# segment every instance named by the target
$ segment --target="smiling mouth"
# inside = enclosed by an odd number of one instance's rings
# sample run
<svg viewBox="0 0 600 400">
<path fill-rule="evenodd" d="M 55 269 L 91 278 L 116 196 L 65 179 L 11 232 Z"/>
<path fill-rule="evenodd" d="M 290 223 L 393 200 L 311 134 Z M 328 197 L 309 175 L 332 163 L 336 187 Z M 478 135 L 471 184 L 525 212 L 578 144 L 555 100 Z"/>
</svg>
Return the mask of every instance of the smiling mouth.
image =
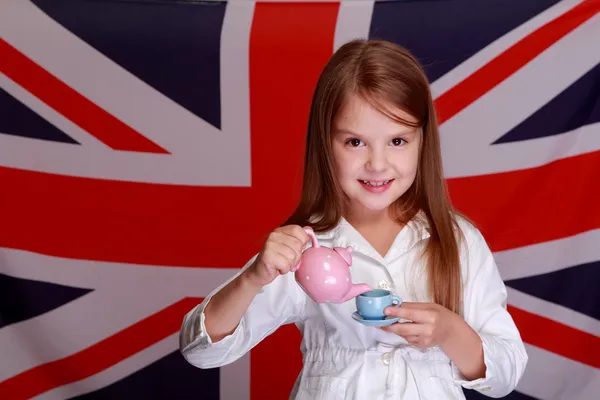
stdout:
<svg viewBox="0 0 600 400">
<path fill-rule="evenodd" d="M 380 180 L 376 181 L 360 180 L 359 181 L 364 184 L 368 186 L 378 187 L 380 186 L 384 186 L 393 181 L 393 179 L 389 179 L 391 180 Z"/>
</svg>

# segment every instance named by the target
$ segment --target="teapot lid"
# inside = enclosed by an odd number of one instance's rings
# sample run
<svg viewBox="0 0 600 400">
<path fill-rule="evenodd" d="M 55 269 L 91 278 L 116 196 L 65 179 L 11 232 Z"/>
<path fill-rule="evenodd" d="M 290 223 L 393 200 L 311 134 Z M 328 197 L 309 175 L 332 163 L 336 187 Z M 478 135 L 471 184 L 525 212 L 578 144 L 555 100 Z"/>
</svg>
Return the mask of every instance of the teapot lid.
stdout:
<svg viewBox="0 0 600 400">
<path fill-rule="evenodd" d="M 337 252 L 345 261 L 348 265 L 348 266 L 352 265 L 352 259 L 351 254 L 353 250 L 354 249 L 350 246 L 349 246 L 345 248 L 339 247 L 335 247 L 333 250 Z"/>
</svg>

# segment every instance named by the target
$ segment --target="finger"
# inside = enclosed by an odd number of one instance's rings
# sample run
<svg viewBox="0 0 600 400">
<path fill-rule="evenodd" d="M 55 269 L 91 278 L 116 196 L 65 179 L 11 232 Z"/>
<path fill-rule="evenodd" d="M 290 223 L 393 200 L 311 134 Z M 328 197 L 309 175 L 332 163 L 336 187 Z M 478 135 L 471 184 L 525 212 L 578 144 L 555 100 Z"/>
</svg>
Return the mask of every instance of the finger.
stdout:
<svg viewBox="0 0 600 400">
<path fill-rule="evenodd" d="M 291 225 L 286 227 L 281 231 L 286 235 L 298 241 L 302 249 L 308 242 L 310 238 L 303 228 L 298 225 Z"/>
<path fill-rule="evenodd" d="M 265 259 L 264 263 L 277 271 L 282 275 L 287 273 L 290 269 L 290 263 L 288 259 L 283 255 L 277 252 L 271 252 Z"/>
<path fill-rule="evenodd" d="M 302 242 L 298 239 L 292 236 L 288 235 L 284 233 L 279 233 L 273 237 L 273 243 L 279 246 L 284 246 L 290 249 L 294 252 L 294 258 L 299 259 L 302 253 L 303 247 Z"/>
<path fill-rule="evenodd" d="M 409 336 L 405 337 L 405 340 L 410 344 L 416 346 L 420 346 L 421 342 L 420 341 L 420 336 L 416 335 L 412 335 L 414 336 Z"/>
<path fill-rule="evenodd" d="M 267 247 L 269 251 L 277 252 L 281 253 L 287 257 L 290 253 L 290 251 L 294 254 L 294 258 L 296 252 L 294 248 L 296 242 L 292 238 L 285 234 L 280 232 L 274 232 L 271 240 L 267 243 Z M 285 250 L 287 247 L 289 250 Z"/>
<path fill-rule="evenodd" d="M 426 309 L 414 308 L 405 308 L 404 303 L 400 306 L 392 306 L 384 308 L 384 314 L 390 316 L 402 318 L 408 320 L 419 323 L 425 323 L 431 321 L 431 311 Z"/>
<path fill-rule="evenodd" d="M 281 274 L 285 274 L 289 272 L 291 270 L 292 266 L 292 262 L 287 257 L 280 253 L 275 254 L 278 258 L 277 257 L 276 267 L 280 273 Z"/>
<path fill-rule="evenodd" d="M 419 324 L 411 323 L 396 323 L 383 328 L 382 329 L 396 334 L 405 338 L 413 336 L 420 336 L 423 332 L 423 325 Z"/>
<path fill-rule="evenodd" d="M 288 263 L 290 268 L 292 268 L 296 263 L 297 253 L 290 247 L 284 244 L 279 245 L 275 251 L 286 259 Z"/>
<path fill-rule="evenodd" d="M 432 303 L 418 302 L 403 302 L 402 305 L 404 307 L 414 309 L 421 309 L 426 310 L 432 308 L 434 305 Z"/>
<path fill-rule="evenodd" d="M 303 253 L 305 246 L 307 242 L 310 238 L 303 229 L 298 226 L 294 226 L 290 228 L 289 236 L 288 234 L 283 238 L 282 243 L 292 249 L 295 253 L 295 257 L 293 261 L 292 271 L 294 271 L 299 263 Z"/>
<path fill-rule="evenodd" d="M 277 244 L 276 251 L 281 253 L 284 255 L 291 261 L 298 259 L 301 253 L 297 248 L 297 242 L 292 241 L 288 239 L 288 240 Z"/>
<path fill-rule="evenodd" d="M 299 259 L 303 253 L 303 249 L 304 245 L 299 240 L 290 238 L 288 237 L 283 244 L 284 244 L 289 247 L 295 252 L 297 260 L 298 259 Z"/>
</svg>

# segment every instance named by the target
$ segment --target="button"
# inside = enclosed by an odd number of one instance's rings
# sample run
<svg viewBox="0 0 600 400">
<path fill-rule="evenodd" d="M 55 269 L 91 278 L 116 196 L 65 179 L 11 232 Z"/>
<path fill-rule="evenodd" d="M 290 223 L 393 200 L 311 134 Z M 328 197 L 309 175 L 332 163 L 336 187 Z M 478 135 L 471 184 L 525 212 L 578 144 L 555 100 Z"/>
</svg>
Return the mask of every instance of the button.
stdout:
<svg viewBox="0 0 600 400">
<path fill-rule="evenodd" d="M 384 280 L 383 280 L 379 282 L 379 288 L 382 289 L 386 290 L 390 290 L 390 286 L 388 282 Z"/>
<path fill-rule="evenodd" d="M 390 353 L 388 352 L 389 353 L 384 353 L 381 358 L 382 358 L 382 360 L 385 365 L 389 365 L 391 361 Z"/>
</svg>

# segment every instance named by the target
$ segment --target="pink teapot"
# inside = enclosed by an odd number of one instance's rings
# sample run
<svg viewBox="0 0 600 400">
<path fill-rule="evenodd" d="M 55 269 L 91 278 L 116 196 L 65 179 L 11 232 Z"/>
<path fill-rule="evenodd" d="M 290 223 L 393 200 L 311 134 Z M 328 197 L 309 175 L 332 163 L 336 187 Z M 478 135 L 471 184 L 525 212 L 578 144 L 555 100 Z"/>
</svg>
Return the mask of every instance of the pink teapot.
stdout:
<svg viewBox="0 0 600 400">
<path fill-rule="evenodd" d="M 352 284 L 350 272 L 352 247 L 343 248 L 339 247 L 333 248 L 321 247 L 312 229 L 306 229 L 307 234 L 311 237 L 312 247 L 304 251 L 299 263 L 293 271 L 297 282 L 311 299 L 318 303 L 330 302 L 335 303 L 343 303 L 361 294 L 373 290 L 366 284 Z"/>
</svg>

